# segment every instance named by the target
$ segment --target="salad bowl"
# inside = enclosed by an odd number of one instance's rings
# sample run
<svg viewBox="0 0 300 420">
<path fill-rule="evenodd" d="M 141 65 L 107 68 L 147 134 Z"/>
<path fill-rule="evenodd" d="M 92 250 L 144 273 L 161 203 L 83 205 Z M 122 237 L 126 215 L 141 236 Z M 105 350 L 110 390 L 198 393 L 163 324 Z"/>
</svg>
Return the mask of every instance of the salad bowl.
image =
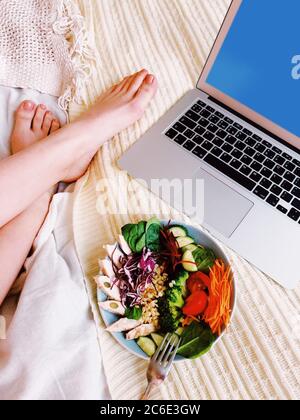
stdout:
<svg viewBox="0 0 300 420">
<path fill-rule="evenodd" d="M 213 251 L 217 259 L 223 260 L 225 264 L 231 268 L 232 277 L 232 284 L 230 308 L 230 321 L 228 325 L 223 327 L 221 332 L 215 340 L 210 348 L 212 348 L 221 340 L 233 318 L 235 312 L 237 291 L 236 286 L 236 276 L 234 271 L 228 258 L 214 239 L 203 231 L 193 226 L 185 224 L 184 222 L 172 221 L 170 226 L 182 226 L 187 232 L 190 237 L 194 238 L 195 243 L 200 244 L 200 245 Z M 138 344 L 136 340 L 127 340 L 125 334 L 122 332 L 118 332 L 114 333 L 111 333 L 113 336 L 122 347 L 132 354 L 142 359 L 147 360 L 150 358 L 142 349 Z M 109 327 L 120 319 L 120 315 L 109 312 L 100 307 L 99 308 L 102 318 L 106 327 Z M 107 296 L 98 286 L 97 293 L 97 298 L 99 303 L 107 301 Z M 188 360 L 188 359 L 177 354 L 174 361 L 175 363 Z M 160 222 L 162 226 L 167 226 L 170 222 L 162 219 Z"/>
</svg>

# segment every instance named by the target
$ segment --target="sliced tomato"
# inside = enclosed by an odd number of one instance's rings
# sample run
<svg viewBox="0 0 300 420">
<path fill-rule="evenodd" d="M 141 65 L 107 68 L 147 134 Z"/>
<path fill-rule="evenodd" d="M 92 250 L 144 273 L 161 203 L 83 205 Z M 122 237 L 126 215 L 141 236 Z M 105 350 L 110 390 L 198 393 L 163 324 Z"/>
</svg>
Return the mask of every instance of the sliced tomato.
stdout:
<svg viewBox="0 0 300 420">
<path fill-rule="evenodd" d="M 187 282 L 187 285 L 188 289 L 192 294 L 196 291 L 203 290 L 204 288 L 208 288 L 209 290 L 210 284 L 210 277 L 205 274 L 201 272 L 197 272 L 192 274 L 191 274 Z"/>
<path fill-rule="evenodd" d="M 184 315 L 189 316 L 193 316 L 195 317 L 201 314 L 206 310 L 208 303 L 208 297 L 206 293 L 202 290 L 196 290 L 186 299 L 186 303 L 182 310 Z"/>
</svg>

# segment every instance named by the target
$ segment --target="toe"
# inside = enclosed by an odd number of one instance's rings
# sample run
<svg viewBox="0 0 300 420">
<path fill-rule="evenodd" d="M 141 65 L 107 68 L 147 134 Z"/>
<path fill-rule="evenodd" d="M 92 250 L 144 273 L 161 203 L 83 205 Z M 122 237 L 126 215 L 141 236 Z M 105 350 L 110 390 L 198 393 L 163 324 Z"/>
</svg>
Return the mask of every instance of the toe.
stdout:
<svg viewBox="0 0 300 420">
<path fill-rule="evenodd" d="M 52 122 L 50 130 L 50 134 L 51 134 L 56 131 L 60 128 L 60 123 L 57 119 L 53 119 L 55 120 L 52 120 Z"/>
<path fill-rule="evenodd" d="M 32 123 L 32 121 L 34 117 L 36 109 L 36 105 L 34 102 L 26 100 L 27 101 L 22 102 L 16 112 L 15 117 L 15 124 L 16 128 L 26 129 L 30 130 Z"/>
<path fill-rule="evenodd" d="M 132 96 L 134 96 L 137 92 L 143 83 L 145 79 L 148 74 L 148 71 L 144 69 L 142 70 L 131 77 L 127 82 L 126 86 L 128 93 Z"/>
<path fill-rule="evenodd" d="M 142 113 L 156 93 L 158 85 L 157 83 L 157 79 L 152 75 L 147 75 L 143 83 L 136 94 L 132 105 L 140 109 Z"/>
<path fill-rule="evenodd" d="M 43 123 L 45 115 L 47 111 L 47 107 L 45 105 L 41 104 L 37 107 L 33 120 L 32 125 L 33 132 L 34 131 L 40 131 L 42 128 Z"/>
<path fill-rule="evenodd" d="M 50 111 L 47 111 L 44 116 L 44 119 L 42 125 L 42 129 L 43 133 L 45 136 L 48 135 L 51 128 L 52 121 L 54 120 L 54 116 L 53 115 Z"/>
</svg>

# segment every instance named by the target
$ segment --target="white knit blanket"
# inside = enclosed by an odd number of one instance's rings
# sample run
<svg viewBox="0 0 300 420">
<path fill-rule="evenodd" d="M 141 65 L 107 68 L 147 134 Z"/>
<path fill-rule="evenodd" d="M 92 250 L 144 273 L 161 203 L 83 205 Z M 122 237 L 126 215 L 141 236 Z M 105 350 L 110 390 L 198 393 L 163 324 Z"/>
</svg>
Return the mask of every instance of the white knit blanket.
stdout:
<svg viewBox="0 0 300 420">
<path fill-rule="evenodd" d="M 78 187 L 81 187 L 75 206 L 74 217 L 76 245 L 86 276 L 87 287 L 97 326 L 109 387 L 113 398 L 128 400 L 138 398 L 146 384 L 146 363 L 125 351 L 105 330 L 97 306 L 94 283 L 91 277 L 98 271 L 97 258 L 103 254 L 102 244 L 113 243 L 122 225 L 130 220 L 139 220 L 143 214 L 143 204 L 150 198 L 156 200 L 148 191 L 137 186 L 130 203 L 132 214 L 128 216 L 116 215 L 101 216 L 96 212 L 97 192 L 97 182 L 105 177 L 110 179 L 110 196 L 107 206 L 113 205 L 117 198 L 113 187 L 120 172 L 116 163 L 117 159 L 189 89 L 194 87 L 229 4 L 230 0 L 80 0 L 79 4 L 86 17 L 88 26 L 94 33 L 97 48 L 96 59 L 96 73 L 85 90 L 90 101 L 106 88 L 127 74 L 144 67 L 157 74 L 160 86 L 159 93 L 141 121 L 103 146 L 86 177 Z M 211 352 L 197 361 L 187 361 L 174 367 L 167 382 L 153 394 L 153 398 L 174 399 L 300 399 L 300 288 L 294 291 L 285 290 L 226 248 L 226 250 L 238 274 L 238 291 L 237 310 L 232 324 L 227 334 Z M 160 202 L 160 213 L 172 217 L 173 211 Z M 74 107 L 71 113 L 73 117 L 82 110 Z"/>
</svg>

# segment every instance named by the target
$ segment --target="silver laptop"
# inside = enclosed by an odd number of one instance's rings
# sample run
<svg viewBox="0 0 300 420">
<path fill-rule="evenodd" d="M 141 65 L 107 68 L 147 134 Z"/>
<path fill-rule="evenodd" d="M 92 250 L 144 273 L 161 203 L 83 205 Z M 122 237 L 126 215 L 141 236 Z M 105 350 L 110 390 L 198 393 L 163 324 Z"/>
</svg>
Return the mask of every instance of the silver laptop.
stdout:
<svg viewBox="0 0 300 420">
<path fill-rule="evenodd" d="M 120 159 L 120 166 L 136 178 L 146 181 L 149 188 L 154 190 L 152 181 L 156 179 L 173 180 L 204 180 L 204 216 L 193 217 L 216 237 L 286 288 L 295 288 L 300 278 L 299 264 L 300 254 L 300 59 L 299 29 L 300 1 L 288 0 L 269 3 L 261 0 L 234 0 L 231 5 L 196 88 L 190 91 Z M 177 198 L 166 200 L 177 209 Z"/>
</svg>

